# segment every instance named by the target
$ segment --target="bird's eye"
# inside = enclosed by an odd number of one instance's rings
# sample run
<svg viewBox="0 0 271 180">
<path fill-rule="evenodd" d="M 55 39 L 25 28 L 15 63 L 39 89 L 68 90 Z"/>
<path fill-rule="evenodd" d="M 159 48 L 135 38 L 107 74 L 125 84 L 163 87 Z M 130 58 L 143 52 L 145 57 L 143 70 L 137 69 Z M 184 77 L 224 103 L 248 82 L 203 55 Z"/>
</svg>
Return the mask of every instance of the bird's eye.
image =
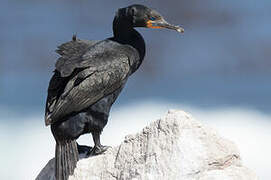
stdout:
<svg viewBox="0 0 271 180">
<path fill-rule="evenodd" d="M 151 21 L 154 21 L 156 18 L 152 16 L 150 18 Z"/>
</svg>

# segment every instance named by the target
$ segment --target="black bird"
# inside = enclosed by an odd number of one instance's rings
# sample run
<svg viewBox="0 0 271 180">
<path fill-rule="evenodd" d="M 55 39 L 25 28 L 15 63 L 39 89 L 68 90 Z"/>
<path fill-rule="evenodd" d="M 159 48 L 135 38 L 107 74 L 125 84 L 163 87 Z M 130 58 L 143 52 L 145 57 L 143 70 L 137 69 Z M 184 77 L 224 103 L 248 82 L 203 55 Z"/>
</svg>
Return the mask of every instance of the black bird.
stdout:
<svg viewBox="0 0 271 180">
<path fill-rule="evenodd" d="M 56 141 L 55 160 L 55 176 L 57 180 L 66 180 L 73 172 L 78 160 L 78 149 L 76 139 L 81 135 L 87 133 L 92 133 L 95 146 L 88 152 L 88 155 L 94 155 L 102 153 L 109 147 L 100 144 L 100 135 L 108 120 L 110 109 L 124 86 L 129 76 L 137 70 L 143 61 L 145 54 L 145 43 L 143 37 L 133 28 L 137 27 L 158 28 L 166 28 L 175 30 L 179 32 L 184 32 L 183 28 L 169 24 L 159 13 L 149 8 L 142 5 L 131 5 L 131 6 L 119 9 L 116 14 L 113 23 L 113 37 L 100 41 L 78 40 L 75 35 L 71 41 L 63 44 L 58 47 L 57 51 L 61 56 L 56 62 L 54 74 L 49 83 L 45 114 L 45 121 L 46 125 L 51 125 L 51 130 Z"/>
</svg>

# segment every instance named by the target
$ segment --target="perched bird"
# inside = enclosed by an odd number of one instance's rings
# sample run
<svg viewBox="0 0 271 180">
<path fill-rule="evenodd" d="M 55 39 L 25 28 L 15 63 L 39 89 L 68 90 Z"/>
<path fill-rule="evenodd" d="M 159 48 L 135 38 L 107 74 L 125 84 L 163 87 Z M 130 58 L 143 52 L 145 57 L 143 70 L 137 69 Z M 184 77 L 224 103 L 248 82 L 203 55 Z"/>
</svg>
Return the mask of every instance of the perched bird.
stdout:
<svg viewBox="0 0 271 180">
<path fill-rule="evenodd" d="M 102 146 L 100 142 L 100 135 L 108 120 L 110 109 L 121 91 L 130 75 L 134 73 L 140 66 L 145 56 L 145 43 L 143 37 L 133 28 L 137 27 L 158 28 L 166 28 L 175 30 L 182 33 L 184 31 L 181 27 L 172 25 L 165 21 L 163 17 L 156 11 L 142 5 L 132 5 L 125 8 L 118 9 L 113 22 L 113 37 L 100 41 L 79 40 L 75 35 L 72 40 L 59 46 L 57 50 L 61 57 L 57 60 L 54 73 L 49 83 L 45 114 L 45 121 L 46 125 L 51 125 L 51 130 L 56 141 L 55 158 L 55 176 L 57 180 L 66 180 L 73 172 L 78 160 L 78 149 L 76 139 L 81 135 L 87 133 L 92 133 L 95 146 L 88 152 L 88 155 L 96 155 L 102 153 L 107 150 L 108 146 Z"/>
</svg>

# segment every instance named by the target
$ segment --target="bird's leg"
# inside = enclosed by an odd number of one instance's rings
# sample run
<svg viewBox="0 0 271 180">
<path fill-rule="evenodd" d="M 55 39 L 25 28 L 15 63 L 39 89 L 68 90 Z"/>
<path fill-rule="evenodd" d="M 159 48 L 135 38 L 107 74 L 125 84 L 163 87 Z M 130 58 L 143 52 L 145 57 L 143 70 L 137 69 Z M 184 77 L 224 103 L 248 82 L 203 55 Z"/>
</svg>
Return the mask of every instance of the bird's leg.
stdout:
<svg viewBox="0 0 271 180">
<path fill-rule="evenodd" d="M 101 145 L 100 140 L 100 136 L 101 132 L 98 132 L 96 131 L 92 133 L 94 143 L 94 147 L 89 151 L 87 155 L 90 156 L 101 154 L 105 152 L 109 147 L 110 146 L 105 146 Z"/>
</svg>

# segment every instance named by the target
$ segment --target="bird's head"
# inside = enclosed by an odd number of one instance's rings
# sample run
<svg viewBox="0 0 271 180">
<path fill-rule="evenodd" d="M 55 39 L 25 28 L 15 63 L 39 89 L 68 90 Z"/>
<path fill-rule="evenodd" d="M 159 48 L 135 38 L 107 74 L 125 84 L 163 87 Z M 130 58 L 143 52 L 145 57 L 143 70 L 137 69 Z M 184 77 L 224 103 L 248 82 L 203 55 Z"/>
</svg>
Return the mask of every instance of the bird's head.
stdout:
<svg viewBox="0 0 271 180">
<path fill-rule="evenodd" d="M 134 4 L 136 5 L 127 6 L 129 7 L 119 9 L 117 13 L 117 16 L 123 18 L 121 19 L 125 19 L 132 27 L 137 27 L 156 28 L 165 28 L 175 30 L 183 34 L 184 30 L 182 27 L 173 25 L 168 23 L 158 12 L 147 7 L 142 5 Z"/>
</svg>

